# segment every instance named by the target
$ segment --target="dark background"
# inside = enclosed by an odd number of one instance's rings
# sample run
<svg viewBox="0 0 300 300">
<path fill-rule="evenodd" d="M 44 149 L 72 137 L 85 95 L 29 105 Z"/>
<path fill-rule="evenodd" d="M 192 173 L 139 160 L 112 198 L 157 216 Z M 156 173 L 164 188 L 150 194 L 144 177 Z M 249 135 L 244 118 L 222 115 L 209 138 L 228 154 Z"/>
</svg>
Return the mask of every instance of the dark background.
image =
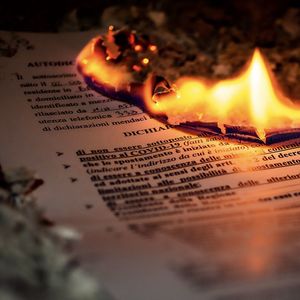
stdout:
<svg viewBox="0 0 300 300">
<path fill-rule="evenodd" d="M 119 1 L 95 0 L 60 0 L 46 0 L 42 1 L 33 0 L 29 1 L 1 1 L 0 8 L 0 30 L 26 31 L 39 32 L 44 31 L 53 32 L 61 30 L 67 16 L 72 12 L 79 24 L 79 30 L 87 30 L 101 25 L 101 14 L 106 7 L 114 5 L 121 5 L 128 8 L 133 5 L 146 9 L 149 7 L 154 10 L 160 10 L 165 11 L 170 19 L 170 24 L 188 28 L 187 23 L 191 24 L 199 17 L 206 19 L 212 19 L 224 23 L 233 24 L 245 28 L 251 32 L 257 32 L 263 28 L 272 28 L 273 20 L 279 17 L 288 6 L 300 6 L 299 1 L 291 0 L 282 1 L 272 0 L 258 1 L 260 0 L 248 1 L 229 0 L 225 1 L 216 0 L 210 1 L 192 1 L 188 0 L 182 1 L 167 0 L 155 1 L 139 1 L 135 0 Z"/>
<path fill-rule="evenodd" d="M 172 81 L 182 75 L 191 76 L 202 76 L 206 78 L 219 79 L 233 76 L 244 66 L 256 47 L 260 48 L 270 63 L 271 67 L 285 94 L 292 99 L 300 99 L 300 0 L 254 0 L 250 1 L 230 0 L 193 1 L 189 0 L 179 1 L 174 0 L 148 1 L 127 0 L 123 1 L 93 0 L 69 0 L 19 1 L 7 0 L 0 3 L 0 30 L 38 32 L 50 32 L 81 31 L 104 28 L 113 25 L 117 28 L 127 27 L 136 30 L 138 33 L 148 35 L 157 43 L 159 51 L 159 59 L 157 64 L 152 60 L 151 67 L 158 73 Z M 0 51 L 7 52 L 7 43 L 3 42 L 2 50 L 0 37 Z M 161 15 L 165 21 L 159 25 Z"/>
</svg>

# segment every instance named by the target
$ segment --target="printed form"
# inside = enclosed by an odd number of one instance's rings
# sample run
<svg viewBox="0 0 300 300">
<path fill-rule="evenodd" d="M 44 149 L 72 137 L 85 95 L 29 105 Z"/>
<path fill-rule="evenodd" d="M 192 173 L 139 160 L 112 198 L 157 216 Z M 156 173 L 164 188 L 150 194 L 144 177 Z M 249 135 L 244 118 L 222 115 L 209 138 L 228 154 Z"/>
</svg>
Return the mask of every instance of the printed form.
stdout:
<svg viewBox="0 0 300 300">
<path fill-rule="evenodd" d="M 50 34 L 10 33 L 1 31 L 0 84 L 1 93 L 0 112 L 0 163 L 4 169 L 22 166 L 35 170 L 45 182 L 36 193 L 39 204 L 59 225 L 72 226 L 83 235 L 77 247 L 78 254 L 85 268 L 105 286 L 114 299 L 126 300 L 225 299 L 296 299 L 300 291 L 300 260 L 298 256 L 300 246 L 300 139 L 269 146 L 255 145 L 208 135 L 193 135 L 155 120 L 135 106 L 102 96 L 87 87 L 76 68 L 75 58 L 84 45 L 98 32 Z"/>
</svg>

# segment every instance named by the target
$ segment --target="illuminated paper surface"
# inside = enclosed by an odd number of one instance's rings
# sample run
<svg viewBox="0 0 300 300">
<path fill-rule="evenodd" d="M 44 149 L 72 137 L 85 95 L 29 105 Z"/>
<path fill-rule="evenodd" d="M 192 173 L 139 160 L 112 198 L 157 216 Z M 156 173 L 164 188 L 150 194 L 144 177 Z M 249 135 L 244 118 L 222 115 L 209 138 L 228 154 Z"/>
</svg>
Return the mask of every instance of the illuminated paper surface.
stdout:
<svg viewBox="0 0 300 300">
<path fill-rule="evenodd" d="M 100 280 L 115 299 L 145 300 L 150 299 L 265 299 L 266 295 L 279 297 L 288 291 L 296 300 L 299 292 L 299 262 L 298 258 L 300 237 L 299 224 L 300 206 L 300 140 L 293 140 L 270 147 L 233 142 L 208 135 L 196 136 L 180 131 L 151 118 L 136 107 L 104 97 L 87 88 L 76 70 L 75 59 L 78 52 L 95 33 L 45 34 L 11 34 L 3 32 L 1 36 L 14 55 L 0 58 L 1 120 L 0 134 L 1 138 L 0 161 L 4 168 L 26 166 L 36 170 L 46 182 L 37 194 L 40 204 L 58 224 L 74 226 L 84 236 L 77 250 L 85 267 Z M 30 50 L 23 46 L 25 40 L 31 45 Z"/>
</svg>

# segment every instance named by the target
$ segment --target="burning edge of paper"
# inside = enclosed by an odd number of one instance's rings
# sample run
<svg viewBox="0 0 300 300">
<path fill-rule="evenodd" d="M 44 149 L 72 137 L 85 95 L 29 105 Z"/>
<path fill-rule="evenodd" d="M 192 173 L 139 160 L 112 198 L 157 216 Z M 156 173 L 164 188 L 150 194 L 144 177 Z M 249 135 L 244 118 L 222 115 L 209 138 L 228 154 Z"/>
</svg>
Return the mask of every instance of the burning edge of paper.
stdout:
<svg viewBox="0 0 300 300">
<path fill-rule="evenodd" d="M 151 55 L 159 55 L 159 49 L 146 38 L 140 37 L 133 31 L 125 30 L 116 30 L 110 26 L 108 33 L 90 41 L 81 52 L 77 60 L 78 68 L 88 85 L 101 94 L 139 106 L 150 114 L 171 124 L 196 132 L 207 132 L 213 134 L 223 134 L 231 138 L 247 140 L 269 144 L 300 137 L 300 106 L 285 96 L 273 75 L 268 64 L 259 49 L 255 49 L 251 58 L 239 74 L 232 78 L 219 81 L 211 81 L 201 78 L 181 78 L 171 85 L 164 77 L 155 75 L 148 69 L 151 62 Z M 136 80 L 137 75 L 143 75 L 144 81 Z"/>
</svg>

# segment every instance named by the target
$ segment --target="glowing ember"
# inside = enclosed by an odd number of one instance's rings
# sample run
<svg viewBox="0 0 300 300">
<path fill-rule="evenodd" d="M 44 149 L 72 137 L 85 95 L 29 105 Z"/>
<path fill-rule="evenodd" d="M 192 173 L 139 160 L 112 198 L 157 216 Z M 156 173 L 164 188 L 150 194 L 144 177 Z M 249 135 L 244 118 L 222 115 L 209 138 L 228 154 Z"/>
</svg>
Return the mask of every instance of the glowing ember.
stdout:
<svg viewBox="0 0 300 300">
<path fill-rule="evenodd" d="M 139 45 L 135 45 L 134 49 L 136 50 L 134 51 L 142 51 L 142 49 L 143 49 L 141 45 L 137 44 Z"/>
<path fill-rule="evenodd" d="M 150 45 L 149 47 L 150 51 L 155 52 L 157 51 L 157 46 L 155 45 Z"/>
<path fill-rule="evenodd" d="M 143 58 L 142 62 L 145 66 L 146 65 L 149 63 L 149 59 L 147 58 Z"/>
<path fill-rule="evenodd" d="M 105 39 L 93 39 L 82 51 L 78 58 L 79 69 L 85 77 L 99 86 L 110 86 L 116 91 L 126 91 L 134 97 L 139 97 L 149 112 L 154 115 L 167 117 L 168 123 L 179 125 L 193 122 L 210 123 L 216 123 L 224 134 L 227 126 L 235 126 L 245 128 L 253 128 L 261 140 L 265 141 L 265 130 L 280 130 L 300 128 L 300 107 L 284 96 L 274 78 L 267 63 L 258 49 L 254 51 L 252 58 L 239 75 L 233 78 L 216 82 L 210 82 L 204 79 L 194 78 L 180 78 L 172 87 L 164 79 L 154 84 L 151 76 L 145 81 L 137 96 L 131 89 L 134 73 L 141 73 L 143 69 L 149 66 L 151 59 L 144 56 L 136 57 L 130 67 L 118 62 L 124 53 L 112 42 L 114 38 L 112 28 Z M 128 43 L 127 48 L 138 55 L 149 55 L 144 51 L 158 52 L 157 45 L 149 44 L 143 47 L 137 41 L 137 37 L 130 32 L 127 39 Z M 123 61 L 130 61 L 130 57 L 123 57 Z"/>
</svg>

